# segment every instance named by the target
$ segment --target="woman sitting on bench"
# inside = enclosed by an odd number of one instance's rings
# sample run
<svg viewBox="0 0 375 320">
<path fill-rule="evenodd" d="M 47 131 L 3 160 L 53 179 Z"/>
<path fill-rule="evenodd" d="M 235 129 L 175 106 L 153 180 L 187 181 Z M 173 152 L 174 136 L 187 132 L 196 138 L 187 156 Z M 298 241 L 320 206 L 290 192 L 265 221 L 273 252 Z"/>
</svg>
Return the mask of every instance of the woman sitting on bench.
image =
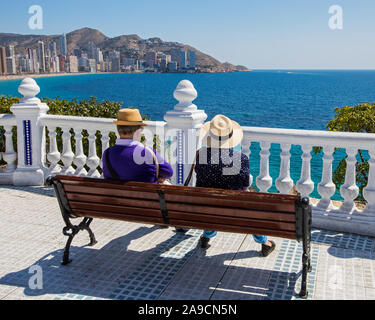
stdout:
<svg viewBox="0 0 375 320">
<path fill-rule="evenodd" d="M 201 148 L 197 154 L 195 167 L 196 177 L 196 187 L 218 188 L 236 190 L 242 190 L 249 191 L 249 158 L 243 153 L 232 149 L 241 143 L 243 137 L 243 133 L 242 129 L 238 123 L 223 115 L 216 115 L 211 122 L 206 123 L 201 127 L 200 138 L 207 147 Z M 254 241 L 262 245 L 262 256 L 266 257 L 274 250 L 276 245 L 273 241 L 268 240 L 266 236 L 260 235 L 253 235 Z M 209 240 L 216 236 L 216 231 L 206 231 L 201 235 L 200 244 L 202 248 L 207 248 Z"/>
</svg>

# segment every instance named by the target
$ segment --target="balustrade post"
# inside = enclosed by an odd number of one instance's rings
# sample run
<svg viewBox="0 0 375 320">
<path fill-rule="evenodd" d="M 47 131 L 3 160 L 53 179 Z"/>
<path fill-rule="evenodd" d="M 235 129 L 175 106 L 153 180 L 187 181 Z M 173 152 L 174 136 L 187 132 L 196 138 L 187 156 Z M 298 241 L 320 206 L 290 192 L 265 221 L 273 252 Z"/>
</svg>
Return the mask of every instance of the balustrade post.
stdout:
<svg viewBox="0 0 375 320">
<path fill-rule="evenodd" d="M 171 163 L 174 171 L 175 181 L 173 178 L 172 182 L 179 184 L 183 184 L 188 175 L 196 153 L 196 151 L 199 146 L 198 140 L 200 128 L 207 118 L 206 114 L 203 110 L 199 110 L 192 102 L 197 98 L 197 92 L 191 82 L 187 80 L 182 80 L 178 85 L 174 92 L 174 97 L 179 103 L 175 106 L 173 110 L 167 112 L 164 117 L 165 121 L 167 122 L 166 129 L 165 140 L 171 135 L 172 139 L 171 149 L 173 153 L 173 146 L 176 146 L 176 156 L 171 158 L 177 159 L 175 163 Z M 194 175 L 193 178 L 190 182 L 190 185 L 194 185 L 195 181 Z"/>
<path fill-rule="evenodd" d="M 50 108 L 45 103 L 41 103 L 40 99 L 35 96 L 41 91 L 35 80 L 26 77 L 21 83 L 18 89 L 19 93 L 23 95 L 23 97 L 18 104 L 14 104 L 11 108 L 12 113 L 15 115 L 17 124 L 17 145 L 18 159 L 17 168 L 13 176 L 14 186 L 44 185 L 45 177 L 47 170 L 45 167 L 45 130 L 44 126 L 40 125 L 40 120 Z"/>
<path fill-rule="evenodd" d="M 14 150 L 13 143 L 13 137 L 12 126 L 4 126 L 5 131 L 4 135 L 5 137 L 5 151 L 3 155 L 3 158 L 7 163 L 4 173 L 11 173 L 15 171 L 16 167 L 17 154 Z"/>
<path fill-rule="evenodd" d="M 357 160 L 356 161 L 357 148 L 347 148 L 346 170 L 345 177 L 345 183 L 341 186 L 340 191 L 341 194 L 344 199 L 344 204 L 340 207 L 340 211 L 347 213 L 352 213 L 356 207 L 354 201 L 357 197 L 359 193 L 359 189 L 356 183 L 356 167 L 355 167 Z"/>
<path fill-rule="evenodd" d="M 311 152 L 312 146 L 310 145 L 301 145 L 303 153 L 302 156 L 302 161 L 301 176 L 296 185 L 298 192 L 300 192 L 302 197 L 309 197 L 309 196 L 312 192 L 314 188 L 314 184 L 312 180 L 311 179 L 311 167 L 310 163 L 312 156 L 311 157 Z"/>
<path fill-rule="evenodd" d="M 291 189 L 292 189 L 293 185 L 293 181 L 290 176 L 290 154 L 291 144 L 287 143 L 282 143 L 281 146 L 282 151 L 280 155 L 281 160 L 280 167 L 280 173 L 275 183 L 277 188 L 280 193 L 284 194 L 288 194 Z"/>
</svg>

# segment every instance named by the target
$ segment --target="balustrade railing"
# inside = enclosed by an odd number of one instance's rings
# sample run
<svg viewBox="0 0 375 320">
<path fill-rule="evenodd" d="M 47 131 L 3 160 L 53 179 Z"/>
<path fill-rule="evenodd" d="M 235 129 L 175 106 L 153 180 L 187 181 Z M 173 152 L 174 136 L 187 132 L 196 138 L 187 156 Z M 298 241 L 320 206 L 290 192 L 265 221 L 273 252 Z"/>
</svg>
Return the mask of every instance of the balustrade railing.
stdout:
<svg viewBox="0 0 375 320">
<path fill-rule="evenodd" d="M 259 174 L 250 174 L 250 185 L 254 182 L 260 192 L 269 192 L 274 185 L 277 191 L 284 194 L 290 193 L 294 188 L 303 196 L 311 196 L 314 190 L 317 200 L 313 204 L 313 226 L 333 230 L 375 235 L 375 134 L 250 127 L 243 127 L 244 133 L 241 149 L 252 161 L 259 158 Z M 12 107 L 13 115 L 0 115 L 0 133 L 4 144 L 1 156 L 6 165 L 0 172 L 0 184 L 30 185 L 46 179 L 48 175 L 63 174 L 92 177 L 102 177 L 102 155 L 105 149 L 112 145 L 118 135 L 113 119 L 47 115 L 48 106 L 42 104 L 35 96 L 39 91 L 35 82 L 28 79 L 19 89 L 25 98 L 19 104 Z M 182 184 L 188 173 L 197 149 L 200 145 L 197 137 L 201 126 L 208 116 L 203 111 L 198 109 L 192 102 L 198 95 L 190 81 L 181 81 L 173 95 L 180 102 L 164 116 L 165 121 L 147 121 L 143 132 L 145 145 L 156 149 L 174 168 L 173 184 Z M 368 183 L 363 192 L 367 204 L 363 210 L 357 207 L 355 201 L 360 191 L 356 182 L 356 156 L 359 150 L 367 150 L 369 155 L 369 172 Z M 340 206 L 335 206 L 332 200 L 337 192 L 333 180 L 334 148 L 345 150 L 346 156 L 345 182 L 341 185 L 339 192 L 343 201 Z M 321 180 L 312 179 L 312 149 L 317 146 L 321 147 Z M 270 172 L 270 163 L 272 148 L 275 144 L 281 147 L 277 156 L 280 167 L 278 176 Z M 18 154 L 13 147 L 13 127 L 17 127 Z M 297 146 L 301 149 L 301 154 L 297 160 L 292 150 Z M 291 165 L 294 169 L 298 160 L 299 176 L 295 179 L 295 168 L 292 176 Z M 259 153 L 252 148 L 256 143 L 259 147 Z M 35 174 L 39 179 L 30 179 Z"/>
</svg>

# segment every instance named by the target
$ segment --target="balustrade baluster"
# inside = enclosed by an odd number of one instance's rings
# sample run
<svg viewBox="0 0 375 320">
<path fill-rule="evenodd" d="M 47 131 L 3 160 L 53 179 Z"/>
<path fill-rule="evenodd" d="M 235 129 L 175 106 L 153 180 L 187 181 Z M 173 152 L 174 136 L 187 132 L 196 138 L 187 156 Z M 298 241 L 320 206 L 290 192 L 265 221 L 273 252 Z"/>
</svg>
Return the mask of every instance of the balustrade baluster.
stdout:
<svg viewBox="0 0 375 320">
<path fill-rule="evenodd" d="M 88 173 L 88 176 L 93 177 L 100 177 L 100 173 L 97 169 L 100 163 L 100 159 L 97 155 L 96 144 L 96 129 L 91 129 L 87 130 L 89 134 L 88 141 L 89 139 L 89 154 L 87 160 L 87 165 L 90 169 Z"/>
<path fill-rule="evenodd" d="M 100 167 L 103 168 L 103 157 L 104 151 L 110 147 L 110 142 L 109 131 L 103 131 L 102 129 L 101 133 L 102 135 L 101 139 L 102 151 L 102 156 L 100 162 Z M 102 171 L 101 177 L 103 177 L 103 173 Z"/>
<path fill-rule="evenodd" d="M 250 149 L 251 145 L 251 141 L 248 139 L 244 138 L 242 141 L 241 148 L 242 146 L 242 153 L 244 153 L 249 159 L 250 160 L 251 151 Z M 249 180 L 249 186 L 251 186 L 253 181 L 253 177 L 250 171 Z"/>
<path fill-rule="evenodd" d="M 272 179 L 269 174 L 269 158 L 270 154 L 269 150 L 271 145 L 270 142 L 260 142 L 261 151 L 260 152 L 260 158 L 261 156 L 260 165 L 260 171 L 259 175 L 256 179 L 256 184 L 260 191 L 261 192 L 267 192 L 268 190 L 272 185 Z"/>
<path fill-rule="evenodd" d="M 5 138 L 5 151 L 3 155 L 3 160 L 7 162 L 7 165 L 5 169 L 5 173 L 10 173 L 14 171 L 15 171 L 16 167 L 17 154 L 14 150 L 13 145 L 13 141 L 12 136 L 13 138 L 12 126 L 4 126 L 5 132 L 4 134 Z"/>
<path fill-rule="evenodd" d="M 51 126 L 52 127 L 48 127 L 49 145 L 49 151 L 47 155 L 47 158 L 50 163 L 49 169 L 49 173 L 51 174 L 55 174 L 61 172 L 61 166 L 57 163 L 60 161 L 61 155 L 59 151 L 58 150 L 56 138 L 57 137 L 56 128 Z"/>
<path fill-rule="evenodd" d="M 334 159 L 333 157 L 334 147 L 330 146 L 324 146 L 323 149 L 324 154 L 323 159 L 322 179 L 317 188 L 318 192 L 321 196 L 321 198 L 316 207 L 323 210 L 331 210 L 335 208 L 332 203 L 331 198 L 335 194 L 336 187 L 332 180 L 332 163 Z"/>
<path fill-rule="evenodd" d="M 87 175 L 87 171 L 84 167 L 86 163 L 87 158 L 84 153 L 83 150 L 82 138 L 83 138 L 81 129 L 78 129 L 76 133 L 75 131 L 75 136 L 76 148 L 75 157 L 73 162 L 77 167 L 75 172 L 74 175 L 79 176 L 85 176 Z"/>
<path fill-rule="evenodd" d="M 340 211 L 347 213 L 352 213 L 355 207 L 354 199 L 358 197 L 359 192 L 359 188 L 356 184 L 356 167 L 355 167 L 357 160 L 356 161 L 357 148 L 347 148 L 346 170 L 345 177 L 345 183 L 341 186 L 340 191 L 341 194 L 344 199 L 344 204 L 340 207 Z"/>
<path fill-rule="evenodd" d="M 312 192 L 314 188 L 314 184 L 312 180 L 311 179 L 311 157 L 312 159 L 311 152 L 312 146 L 310 145 L 301 145 L 303 153 L 302 156 L 302 161 L 301 176 L 296 185 L 298 192 L 300 192 L 302 197 L 309 197 L 309 196 Z"/>
<path fill-rule="evenodd" d="M 286 143 L 282 143 L 284 144 L 281 144 L 281 149 L 282 151 L 280 155 L 281 160 L 280 167 L 280 173 L 275 183 L 277 188 L 280 193 L 284 194 L 288 194 L 291 189 L 292 189 L 293 185 L 293 181 L 290 176 L 290 152 L 291 144 Z"/>
<path fill-rule="evenodd" d="M 70 127 L 62 127 L 63 132 L 62 136 L 63 144 L 63 149 L 61 157 L 62 163 L 63 161 L 64 166 L 61 173 L 67 175 L 73 175 L 75 171 L 72 165 L 74 158 L 74 154 L 72 151 L 71 142 L 71 138 Z"/>
<path fill-rule="evenodd" d="M 369 160 L 369 168 L 368 181 L 367 185 L 364 189 L 363 194 L 367 202 L 367 204 L 363 212 L 365 214 L 375 216 L 375 150 L 374 148 L 369 150 L 370 159 Z"/>
</svg>

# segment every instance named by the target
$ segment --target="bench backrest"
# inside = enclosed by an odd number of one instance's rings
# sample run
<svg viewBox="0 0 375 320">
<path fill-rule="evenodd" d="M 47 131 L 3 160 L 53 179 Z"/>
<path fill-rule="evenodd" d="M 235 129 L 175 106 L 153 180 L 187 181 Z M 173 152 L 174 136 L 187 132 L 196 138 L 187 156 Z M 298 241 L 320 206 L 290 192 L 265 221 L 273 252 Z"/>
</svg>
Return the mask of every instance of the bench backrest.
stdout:
<svg viewBox="0 0 375 320">
<path fill-rule="evenodd" d="M 69 217 L 83 217 L 115 219 L 133 222 L 161 225 L 167 225 L 217 231 L 240 233 L 266 235 L 299 240 L 302 236 L 302 201 L 300 196 L 205 188 L 176 186 L 137 182 L 130 182 L 58 175 L 53 179 L 56 192 L 61 206 Z"/>
</svg>

